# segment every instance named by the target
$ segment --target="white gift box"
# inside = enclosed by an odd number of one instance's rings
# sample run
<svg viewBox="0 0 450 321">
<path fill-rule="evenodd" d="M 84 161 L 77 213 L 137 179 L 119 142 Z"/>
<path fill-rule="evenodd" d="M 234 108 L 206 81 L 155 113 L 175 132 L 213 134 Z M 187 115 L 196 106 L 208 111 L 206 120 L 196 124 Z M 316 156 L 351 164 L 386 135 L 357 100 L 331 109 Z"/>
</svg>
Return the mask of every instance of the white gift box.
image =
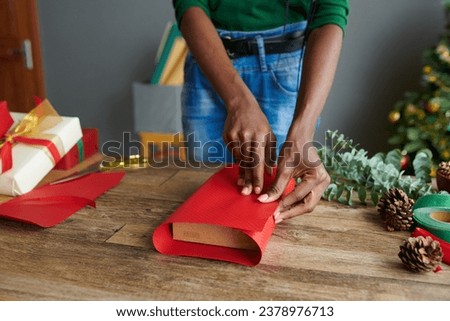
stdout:
<svg viewBox="0 0 450 321">
<path fill-rule="evenodd" d="M 1 174 L 0 175 L 0 194 L 14 196 L 21 195 L 30 191 L 37 186 L 40 181 L 52 170 L 55 165 L 48 152 L 42 147 L 30 145 L 22 143 L 14 143 L 12 150 L 12 159 L 13 165 L 11 169 Z M 42 133 L 58 136 L 61 143 L 61 158 L 82 138 L 82 133 L 79 118 L 75 117 L 61 117 L 62 121 L 58 123 L 53 127 L 46 130 Z M 10 112 L 11 115 L 15 122 L 12 128 L 27 114 L 23 113 L 18 113 Z M 2 165 L 0 160 L 0 173 Z"/>
</svg>

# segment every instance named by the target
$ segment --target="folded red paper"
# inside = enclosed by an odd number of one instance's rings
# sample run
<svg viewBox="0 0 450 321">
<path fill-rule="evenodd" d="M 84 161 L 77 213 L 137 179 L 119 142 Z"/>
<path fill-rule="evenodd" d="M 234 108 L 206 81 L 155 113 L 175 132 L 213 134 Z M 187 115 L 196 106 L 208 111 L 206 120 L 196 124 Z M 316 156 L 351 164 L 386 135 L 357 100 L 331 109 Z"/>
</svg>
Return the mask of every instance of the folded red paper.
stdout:
<svg viewBox="0 0 450 321">
<path fill-rule="evenodd" d="M 94 200 L 104 193 L 118 184 L 124 176 L 124 172 L 113 172 L 111 173 L 93 173 L 77 179 L 63 183 L 52 185 L 45 185 L 21 196 L 16 197 L 7 202 L 0 204 L 0 216 L 9 219 L 29 223 L 43 227 L 51 227 L 56 225 L 63 221 L 76 212 L 87 205 L 95 207 Z"/>
<path fill-rule="evenodd" d="M 188 256 L 220 260 L 251 266 L 257 265 L 260 261 L 263 253 L 275 227 L 275 222 L 272 216 L 279 202 L 263 204 L 257 200 L 258 195 L 242 196 L 236 183 L 238 175 L 238 166 L 223 168 L 211 177 L 165 221 L 153 232 L 153 244 L 161 254 Z M 245 238 L 246 246 L 221 246 L 214 242 L 208 242 L 208 239 L 214 239 L 214 237 L 208 237 L 208 231 L 214 231 L 211 226 L 220 227 L 219 231 L 224 228 L 233 229 L 233 240 L 227 240 L 231 244 L 241 242 Z M 173 236 L 173 227 L 182 227 L 186 233 L 185 224 L 205 225 L 206 235 L 188 235 L 202 240 L 198 242 L 184 241 L 182 237 Z M 265 176 L 265 189 L 272 184 L 275 177 Z M 288 193 L 294 189 L 295 183 L 292 179 L 284 193 Z M 245 237 L 237 235 L 241 232 Z M 248 244 L 248 239 L 253 244 Z"/>
</svg>

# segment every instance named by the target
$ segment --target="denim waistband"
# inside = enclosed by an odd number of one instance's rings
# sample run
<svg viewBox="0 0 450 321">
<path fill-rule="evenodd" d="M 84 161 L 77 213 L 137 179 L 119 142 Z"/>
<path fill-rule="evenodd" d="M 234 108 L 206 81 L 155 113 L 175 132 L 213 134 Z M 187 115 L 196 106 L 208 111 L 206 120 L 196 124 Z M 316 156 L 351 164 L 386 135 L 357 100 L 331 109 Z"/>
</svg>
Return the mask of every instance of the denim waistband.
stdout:
<svg viewBox="0 0 450 321">
<path fill-rule="evenodd" d="M 271 29 L 264 30 L 258 31 L 231 31 L 220 29 L 216 29 L 220 37 L 228 37 L 232 39 L 247 38 L 251 39 L 259 36 L 263 38 L 279 36 L 297 31 L 301 31 L 305 30 L 307 25 L 307 21 L 301 21 L 295 23 L 289 24 Z"/>
<path fill-rule="evenodd" d="M 301 51 L 284 54 L 277 54 L 267 55 L 264 51 L 264 39 L 270 37 L 280 36 L 284 34 L 288 34 L 297 31 L 305 31 L 307 24 L 307 20 L 290 24 L 271 29 L 259 31 L 230 31 L 219 29 L 217 29 L 220 37 L 228 37 L 232 39 L 240 39 L 244 38 L 249 39 L 256 39 L 258 44 L 259 54 L 247 56 L 232 60 L 235 68 L 242 70 L 252 70 L 256 68 L 260 69 L 262 71 L 267 71 L 272 64 L 276 63 L 277 68 L 292 64 L 292 60 L 289 58 Z"/>
</svg>

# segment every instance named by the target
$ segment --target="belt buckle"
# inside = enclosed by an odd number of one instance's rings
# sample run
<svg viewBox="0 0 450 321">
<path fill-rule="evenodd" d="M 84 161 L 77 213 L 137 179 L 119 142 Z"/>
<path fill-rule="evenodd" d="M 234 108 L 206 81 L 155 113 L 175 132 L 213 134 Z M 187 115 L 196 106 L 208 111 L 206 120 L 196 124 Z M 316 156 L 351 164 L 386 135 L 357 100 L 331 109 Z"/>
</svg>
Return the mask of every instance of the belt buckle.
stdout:
<svg viewBox="0 0 450 321">
<path fill-rule="evenodd" d="M 226 36 L 222 38 L 223 40 L 225 49 L 227 54 L 230 59 L 234 59 L 235 55 L 235 53 L 231 52 L 229 48 L 227 48 L 227 46 L 225 44 L 226 41 L 231 42 L 232 40 L 233 39 L 229 36 Z"/>
<path fill-rule="evenodd" d="M 288 36 L 287 38 L 291 40 L 297 39 L 304 36 L 304 31 L 295 31 L 287 35 Z"/>
<path fill-rule="evenodd" d="M 227 54 L 230 59 L 233 59 L 235 57 L 235 53 L 231 52 L 227 47 L 226 52 Z"/>
</svg>

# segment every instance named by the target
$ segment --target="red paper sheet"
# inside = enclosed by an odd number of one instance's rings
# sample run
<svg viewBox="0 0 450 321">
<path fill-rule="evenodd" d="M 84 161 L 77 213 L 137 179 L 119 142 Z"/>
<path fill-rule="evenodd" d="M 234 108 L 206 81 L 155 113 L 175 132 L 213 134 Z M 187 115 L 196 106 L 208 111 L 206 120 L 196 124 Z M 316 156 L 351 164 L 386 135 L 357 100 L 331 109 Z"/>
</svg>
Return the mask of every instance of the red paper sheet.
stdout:
<svg viewBox="0 0 450 321">
<path fill-rule="evenodd" d="M 273 214 L 279 202 L 264 204 L 257 200 L 258 195 L 242 196 L 236 183 L 238 176 L 238 166 L 222 168 L 207 181 L 161 225 L 153 233 L 153 243 L 156 249 L 162 254 L 188 256 L 227 261 L 249 266 L 253 266 L 258 264 L 275 227 Z M 173 222 L 211 224 L 233 228 L 241 231 L 248 235 L 257 244 L 258 250 L 245 250 L 213 245 L 203 244 L 173 240 L 171 226 Z M 274 177 L 265 176 L 265 189 L 273 183 Z M 285 193 L 292 191 L 295 186 L 293 179 L 286 189 Z"/>
<path fill-rule="evenodd" d="M 63 221 L 76 212 L 87 205 L 95 207 L 95 199 L 118 184 L 124 176 L 124 172 L 114 172 L 112 173 L 93 173 L 74 180 L 63 183 L 52 185 L 45 185 L 21 196 L 16 197 L 7 202 L 0 204 L 0 217 L 33 224 L 42 227 L 51 227 L 56 225 Z"/>
</svg>

